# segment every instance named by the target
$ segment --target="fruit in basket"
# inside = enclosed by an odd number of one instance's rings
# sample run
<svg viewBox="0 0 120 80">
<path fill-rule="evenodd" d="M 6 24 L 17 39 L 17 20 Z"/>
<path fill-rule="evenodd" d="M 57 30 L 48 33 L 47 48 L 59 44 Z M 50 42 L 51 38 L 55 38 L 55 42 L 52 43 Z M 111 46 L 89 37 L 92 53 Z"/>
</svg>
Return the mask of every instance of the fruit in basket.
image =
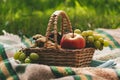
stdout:
<svg viewBox="0 0 120 80">
<path fill-rule="evenodd" d="M 88 35 L 87 40 L 92 43 L 93 41 L 94 43 L 94 38 L 91 34 L 91 36 L 89 36 Z"/>
<path fill-rule="evenodd" d="M 32 37 L 34 41 L 34 43 L 32 47 L 43 47 L 46 40 L 46 37 L 40 34 L 37 34 Z"/>
<path fill-rule="evenodd" d="M 22 55 L 22 52 L 18 51 L 13 55 L 15 56 L 13 56 L 15 60 L 18 60 L 21 53 Z"/>
<path fill-rule="evenodd" d="M 109 41 L 104 38 L 101 34 L 96 33 L 91 30 L 88 30 L 84 31 L 80 34 L 85 38 L 86 42 L 86 47 L 92 47 L 96 49 L 102 50 L 104 46 L 105 47 L 109 46 Z"/>
<path fill-rule="evenodd" d="M 70 49 L 80 49 L 85 47 L 86 43 L 84 38 L 80 35 L 76 33 L 68 33 L 64 35 L 63 36 L 60 43 L 61 47 L 61 48 Z"/>
<path fill-rule="evenodd" d="M 82 35 L 84 38 L 86 42 L 86 46 L 84 47 L 90 47 L 101 50 L 102 50 L 104 46 L 105 47 L 109 46 L 109 41 L 105 39 L 102 35 L 94 32 L 95 31 L 89 30 L 85 30 L 87 31 L 82 31 L 80 35 Z M 75 29 L 74 32 L 79 34 L 79 29 Z"/>
<path fill-rule="evenodd" d="M 34 60 L 38 60 L 39 59 L 39 55 L 36 53 L 31 53 L 30 55 L 30 59 Z"/>
<path fill-rule="evenodd" d="M 81 30 L 80 29 L 76 29 L 75 28 L 74 33 L 81 34 Z"/>
<path fill-rule="evenodd" d="M 99 49 L 102 45 L 100 41 L 99 42 L 98 40 L 94 42 L 94 44 L 95 48 Z"/>
<path fill-rule="evenodd" d="M 19 60 L 22 61 L 24 61 L 26 58 L 26 54 L 25 53 L 21 53 L 19 56 Z"/>
<path fill-rule="evenodd" d="M 36 53 L 29 53 L 29 55 L 28 55 L 25 53 L 21 51 L 17 51 L 14 55 L 14 59 L 17 60 L 18 60 L 22 63 L 33 63 L 39 61 L 39 55 Z"/>
<path fill-rule="evenodd" d="M 23 62 L 27 63 L 31 63 L 32 62 L 29 56 L 25 59 L 25 61 Z"/>
<path fill-rule="evenodd" d="M 103 43 L 103 44 L 105 47 L 109 46 L 109 41 L 108 40 L 104 40 Z"/>
</svg>

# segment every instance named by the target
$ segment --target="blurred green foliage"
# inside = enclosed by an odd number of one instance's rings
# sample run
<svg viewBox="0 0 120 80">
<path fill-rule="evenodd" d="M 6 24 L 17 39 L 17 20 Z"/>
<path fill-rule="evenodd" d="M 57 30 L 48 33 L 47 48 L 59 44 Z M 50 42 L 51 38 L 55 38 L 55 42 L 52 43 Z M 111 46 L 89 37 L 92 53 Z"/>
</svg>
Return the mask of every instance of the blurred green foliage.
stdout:
<svg viewBox="0 0 120 80">
<path fill-rule="evenodd" d="M 45 34 L 47 25 L 50 17 L 53 12 L 57 10 L 64 10 L 68 15 L 73 26 L 82 30 L 100 28 L 116 28 L 120 27 L 120 6 L 120 0 L 0 0 L 0 34 L 2 34 L 2 31 L 3 29 L 9 32 L 15 33 L 16 34 L 23 33 L 23 34 L 31 36 L 36 34 L 39 33 L 44 35 Z"/>
</svg>

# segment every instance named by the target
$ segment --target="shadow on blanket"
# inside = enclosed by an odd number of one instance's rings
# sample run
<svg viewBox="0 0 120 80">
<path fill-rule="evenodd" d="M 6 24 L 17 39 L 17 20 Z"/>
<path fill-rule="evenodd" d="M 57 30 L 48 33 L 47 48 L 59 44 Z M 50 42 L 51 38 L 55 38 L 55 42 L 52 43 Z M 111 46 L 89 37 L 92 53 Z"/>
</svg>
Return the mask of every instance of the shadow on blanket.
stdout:
<svg viewBox="0 0 120 80">
<path fill-rule="evenodd" d="M 78 68 L 68 67 L 52 66 L 43 65 L 33 64 L 19 64 L 19 62 L 14 60 L 11 56 L 11 58 L 8 58 L 8 51 L 6 54 L 6 50 L 3 44 L 1 45 L 0 43 L 0 80 L 120 80 L 120 69 L 101 68 L 97 67 L 90 67 Z M 113 36 L 120 33 L 116 32 L 118 31 L 119 32 L 120 30 L 120 29 L 114 30 L 98 29 L 95 30 L 95 31 L 102 34 L 106 34 L 105 35 L 111 42 L 110 49 L 120 48 L 120 40 L 119 36 Z M 26 38 L 22 38 L 25 40 L 21 40 L 25 43 L 29 44 L 30 40 Z M 110 31 L 115 31 L 116 33 L 116 34 L 113 35 L 112 33 L 114 33 Z"/>
</svg>

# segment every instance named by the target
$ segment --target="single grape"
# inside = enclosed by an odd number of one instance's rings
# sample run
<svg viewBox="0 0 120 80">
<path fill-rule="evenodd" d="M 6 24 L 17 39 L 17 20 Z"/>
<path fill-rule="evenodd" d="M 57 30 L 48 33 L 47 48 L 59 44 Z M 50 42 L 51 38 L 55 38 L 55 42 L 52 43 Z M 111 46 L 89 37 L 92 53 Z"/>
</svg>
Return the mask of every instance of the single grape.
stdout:
<svg viewBox="0 0 120 80">
<path fill-rule="evenodd" d="M 14 54 L 14 59 L 17 60 L 18 60 L 20 55 L 22 52 L 19 52 L 19 51 Z"/>
<path fill-rule="evenodd" d="M 94 37 L 92 36 L 88 36 L 87 39 L 89 42 L 94 42 Z"/>
<path fill-rule="evenodd" d="M 80 34 L 84 37 L 88 36 L 88 35 L 87 31 L 84 31 Z"/>
<path fill-rule="evenodd" d="M 24 62 L 27 63 L 31 63 L 31 59 L 28 57 L 27 57 Z"/>
<path fill-rule="evenodd" d="M 109 45 L 109 41 L 108 40 L 104 40 L 104 44 L 103 42 L 104 47 L 110 46 Z"/>
<path fill-rule="evenodd" d="M 102 38 L 97 39 L 102 43 L 104 42 L 104 39 Z"/>
<path fill-rule="evenodd" d="M 101 46 L 101 42 L 97 40 L 97 41 L 94 42 L 94 44 L 95 48 L 99 49 Z"/>
<path fill-rule="evenodd" d="M 102 35 L 98 34 L 93 34 L 95 40 L 99 40 L 97 39 L 102 38 Z"/>
<path fill-rule="evenodd" d="M 81 34 L 81 30 L 80 29 L 76 29 L 75 28 L 74 33 Z"/>
<path fill-rule="evenodd" d="M 34 60 L 38 60 L 39 59 L 39 55 L 36 53 L 31 53 L 30 55 L 30 59 Z"/>
<path fill-rule="evenodd" d="M 91 36 L 93 35 L 93 31 L 91 30 L 87 30 L 88 35 Z"/>
<path fill-rule="evenodd" d="M 22 52 L 19 57 L 20 62 L 21 61 L 24 61 L 26 57 L 26 54 Z"/>
</svg>

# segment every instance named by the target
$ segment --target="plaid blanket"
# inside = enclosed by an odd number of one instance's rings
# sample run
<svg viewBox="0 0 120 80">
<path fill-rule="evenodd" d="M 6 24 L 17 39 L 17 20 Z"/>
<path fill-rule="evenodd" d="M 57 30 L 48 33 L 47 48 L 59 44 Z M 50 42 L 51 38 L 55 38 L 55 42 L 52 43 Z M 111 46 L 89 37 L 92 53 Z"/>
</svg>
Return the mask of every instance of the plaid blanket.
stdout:
<svg viewBox="0 0 120 80">
<path fill-rule="evenodd" d="M 54 80 L 52 79 L 59 80 L 119 80 L 120 78 L 120 69 L 101 68 L 93 67 L 78 68 L 68 67 L 52 66 L 34 64 L 19 64 L 19 62 L 16 62 L 14 59 L 10 58 L 8 60 L 7 54 L 6 56 L 5 51 L 2 45 L 0 45 L 0 79 L 3 80 L 50 80 L 48 79 Z"/>
<path fill-rule="evenodd" d="M 118 67 L 117 69 L 105 67 L 100 67 L 100 64 L 105 64 L 103 63 L 93 62 L 93 65 L 92 63 L 90 64 L 94 66 L 89 67 L 77 68 L 71 67 L 51 66 L 40 64 L 20 64 L 19 61 L 15 61 L 12 57 L 8 55 L 10 53 L 5 51 L 7 51 L 6 49 L 7 47 L 2 44 L 0 44 L 0 80 L 120 80 L 120 70 Z M 30 44 L 30 40 L 24 37 L 24 40 L 22 40 L 26 45 L 27 43 L 27 47 L 28 46 L 32 45 Z M 112 42 L 116 44 L 110 47 L 113 48 L 111 49 L 118 47 L 119 49 L 119 42 L 116 43 L 116 41 L 113 37 L 112 39 L 109 40 L 115 40 L 115 43 L 114 41 Z M 13 48 L 11 49 L 15 49 L 17 48 L 16 46 Z M 99 33 L 102 30 L 98 30 Z M 104 30 L 103 31 L 104 33 Z"/>
</svg>

